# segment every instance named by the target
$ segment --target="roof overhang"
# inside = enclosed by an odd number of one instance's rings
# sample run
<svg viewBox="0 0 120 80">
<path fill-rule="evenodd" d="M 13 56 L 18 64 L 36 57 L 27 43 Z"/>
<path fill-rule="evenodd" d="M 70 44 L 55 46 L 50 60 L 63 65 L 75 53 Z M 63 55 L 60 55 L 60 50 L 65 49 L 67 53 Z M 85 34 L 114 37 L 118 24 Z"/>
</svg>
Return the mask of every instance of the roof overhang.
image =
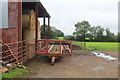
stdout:
<svg viewBox="0 0 120 80">
<path fill-rule="evenodd" d="M 35 11 L 35 4 L 38 3 L 38 17 L 50 17 L 50 16 L 47 11 L 44 7 L 39 0 L 36 0 L 36 3 L 35 1 L 33 2 L 26 2 L 23 0 L 22 5 L 22 9 L 31 9 Z"/>
</svg>

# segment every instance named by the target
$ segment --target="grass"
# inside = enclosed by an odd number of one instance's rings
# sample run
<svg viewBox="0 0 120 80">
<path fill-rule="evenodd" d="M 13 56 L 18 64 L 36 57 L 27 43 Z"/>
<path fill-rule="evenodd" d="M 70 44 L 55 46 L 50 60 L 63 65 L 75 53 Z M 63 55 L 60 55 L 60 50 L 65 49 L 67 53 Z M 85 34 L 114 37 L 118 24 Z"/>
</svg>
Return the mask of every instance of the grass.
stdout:
<svg viewBox="0 0 120 80">
<path fill-rule="evenodd" d="M 57 37 L 58 40 L 64 40 L 64 37 Z M 84 38 L 87 40 L 89 40 L 89 38 Z"/>
<path fill-rule="evenodd" d="M 15 68 L 15 69 L 8 71 L 10 72 L 4 73 L 2 75 L 3 80 L 7 80 L 11 78 L 16 78 L 17 76 L 17 78 L 20 77 L 21 77 L 25 74 L 29 73 L 29 71 L 24 69 L 19 68 Z"/>
<path fill-rule="evenodd" d="M 116 42 L 86 42 L 86 48 L 83 47 L 84 43 L 85 42 L 73 42 L 73 44 L 80 46 L 82 46 L 83 49 L 92 50 L 104 50 L 113 51 L 117 51 L 118 49 L 118 43 Z"/>
<path fill-rule="evenodd" d="M 64 37 L 57 37 L 59 41 L 60 40 L 64 40 Z"/>
<path fill-rule="evenodd" d="M 80 46 L 84 49 L 87 50 L 104 50 L 113 51 L 117 51 L 118 49 L 118 44 L 120 43 L 116 42 L 86 42 L 86 47 L 84 47 L 84 42 L 73 42 L 73 44 Z M 60 40 L 64 40 L 64 37 L 56 37 Z M 86 38 L 86 40 L 89 40 L 89 38 Z M 119 48 L 119 50 L 120 50 L 120 49 Z"/>
</svg>

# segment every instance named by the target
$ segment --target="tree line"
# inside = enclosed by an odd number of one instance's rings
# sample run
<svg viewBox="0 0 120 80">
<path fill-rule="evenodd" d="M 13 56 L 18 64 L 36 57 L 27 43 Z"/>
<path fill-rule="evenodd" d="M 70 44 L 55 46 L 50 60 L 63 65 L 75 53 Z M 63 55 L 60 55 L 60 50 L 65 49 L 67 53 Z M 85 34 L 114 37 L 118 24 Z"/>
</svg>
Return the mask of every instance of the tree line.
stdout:
<svg viewBox="0 0 120 80">
<path fill-rule="evenodd" d="M 73 32 L 73 35 L 65 37 L 66 40 L 70 40 L 83 41 L 98 42 L 119 42 L 120 40 L 120 32 L 116 35 L 109 30 L 111 29 L 107 28 L 105 29 L 100 26 L 91 26 L 88 21 L 84 21 L 86 20 L 79 22 L 76 24 L 75 25 L 75 32 Z"/>
<path fill-rule="evenodd" d="M 64 33 L 56 28 L 52 26 L 50 26 L 50 39 L 56 39 L 58 37 L 64 37 Z M 45 39 L 48 39 L 48 25 L 45 25 L 45 32 L 46 36 Z M 41 32 L 41 39 L 43 39 L 43 26 L 42 24 L 40 28 Z"/>
<path fill-rule="evenodd" d="M 74 30 L 73 35 L 66 36 L 64 37 L 64 33 L 60 30 L 59 31 L 56 27 L 50 26 L 50 39 L 57 39 L 57 37 L 63 37 L 65 38 L 63 39 L 68 40 L 83 41 L 94 42 L 120 42 L 120 32 L 118 32 L 115 36 L 115 34 L 111 32 L 109 28 L 105 28 L 107 29 L 100 27 L 102 26 L 91 26 L 89 22 L 84 20 L 85 21 L 77 22 L 75 25 L 75 32 Z M 45 25 L 45 32 L 46 36 L 45 39 L 48 39 L 48 25 Z M 43 39 L 43 25 L 42 24 L 40 29 L 41 31 L 41 39 Z"/>
</svg>

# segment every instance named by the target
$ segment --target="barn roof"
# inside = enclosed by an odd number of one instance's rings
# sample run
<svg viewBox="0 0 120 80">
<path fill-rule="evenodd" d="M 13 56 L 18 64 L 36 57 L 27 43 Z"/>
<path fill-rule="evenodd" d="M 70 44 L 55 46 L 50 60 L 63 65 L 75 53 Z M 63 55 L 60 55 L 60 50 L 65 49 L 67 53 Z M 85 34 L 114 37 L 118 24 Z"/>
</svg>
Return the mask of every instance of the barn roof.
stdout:
<svg viewBox="0 0 120 80">
<path fill-rule="evenodd" d="M 23 0 L 22 5 L 22 9 L 31 9 L 35 11 L 35 4 L 37 1 L 38 3 L 38 17 L 50 17 L 49 13 L 47 11 L 41 3 L 40 1 L 36 0 L 36 2 L 35 1 L 33 2 L 25 2 L 25 0 Z"/>
</svg>

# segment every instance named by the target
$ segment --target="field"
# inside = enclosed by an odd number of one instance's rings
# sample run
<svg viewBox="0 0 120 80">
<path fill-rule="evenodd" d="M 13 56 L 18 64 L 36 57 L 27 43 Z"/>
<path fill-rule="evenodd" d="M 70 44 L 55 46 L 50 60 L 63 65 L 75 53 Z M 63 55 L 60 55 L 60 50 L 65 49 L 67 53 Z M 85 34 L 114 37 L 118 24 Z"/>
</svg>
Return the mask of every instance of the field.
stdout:
<svg viewBox="0 0 120 80">
<path fill-rule="evenodd" d="M 64 40 L 64 37 L 56 37 L 60 40 Z"/>
<path fill-rule="evenodd" d="M 78 45 L 82 47 L 85 49 L 90 50 L 104 50 L 113 51 L 117 51 L 118 49 L 118 43 L 116 42 L 86 42 L 86 48 L 84 48 L 84 47 L 84 42 L 73 42 L 73 44 Z"/>
<path fill-rule="evenodd" d="M 57 37 L 57 39 L 62 40 L 64 40 L 65 37 Z M 86 38 L 86 40 L 89 40 L 89 38 Z"/>
<path fill-rule="evenodd" d="M 86 47 L 84 47 L 84 42 L 82 42 L 76 41 L 78 42 L 74 41 L 76 42 L 73 41 L 73 44 L 80 46 L 84 49 L 89 50 L 101 50 L 114 51 L 118 51 L 118 42 L 86 42 Z M 60 40 L 64 40 L 64 37 L 56 37 Z"/>
</svg>

